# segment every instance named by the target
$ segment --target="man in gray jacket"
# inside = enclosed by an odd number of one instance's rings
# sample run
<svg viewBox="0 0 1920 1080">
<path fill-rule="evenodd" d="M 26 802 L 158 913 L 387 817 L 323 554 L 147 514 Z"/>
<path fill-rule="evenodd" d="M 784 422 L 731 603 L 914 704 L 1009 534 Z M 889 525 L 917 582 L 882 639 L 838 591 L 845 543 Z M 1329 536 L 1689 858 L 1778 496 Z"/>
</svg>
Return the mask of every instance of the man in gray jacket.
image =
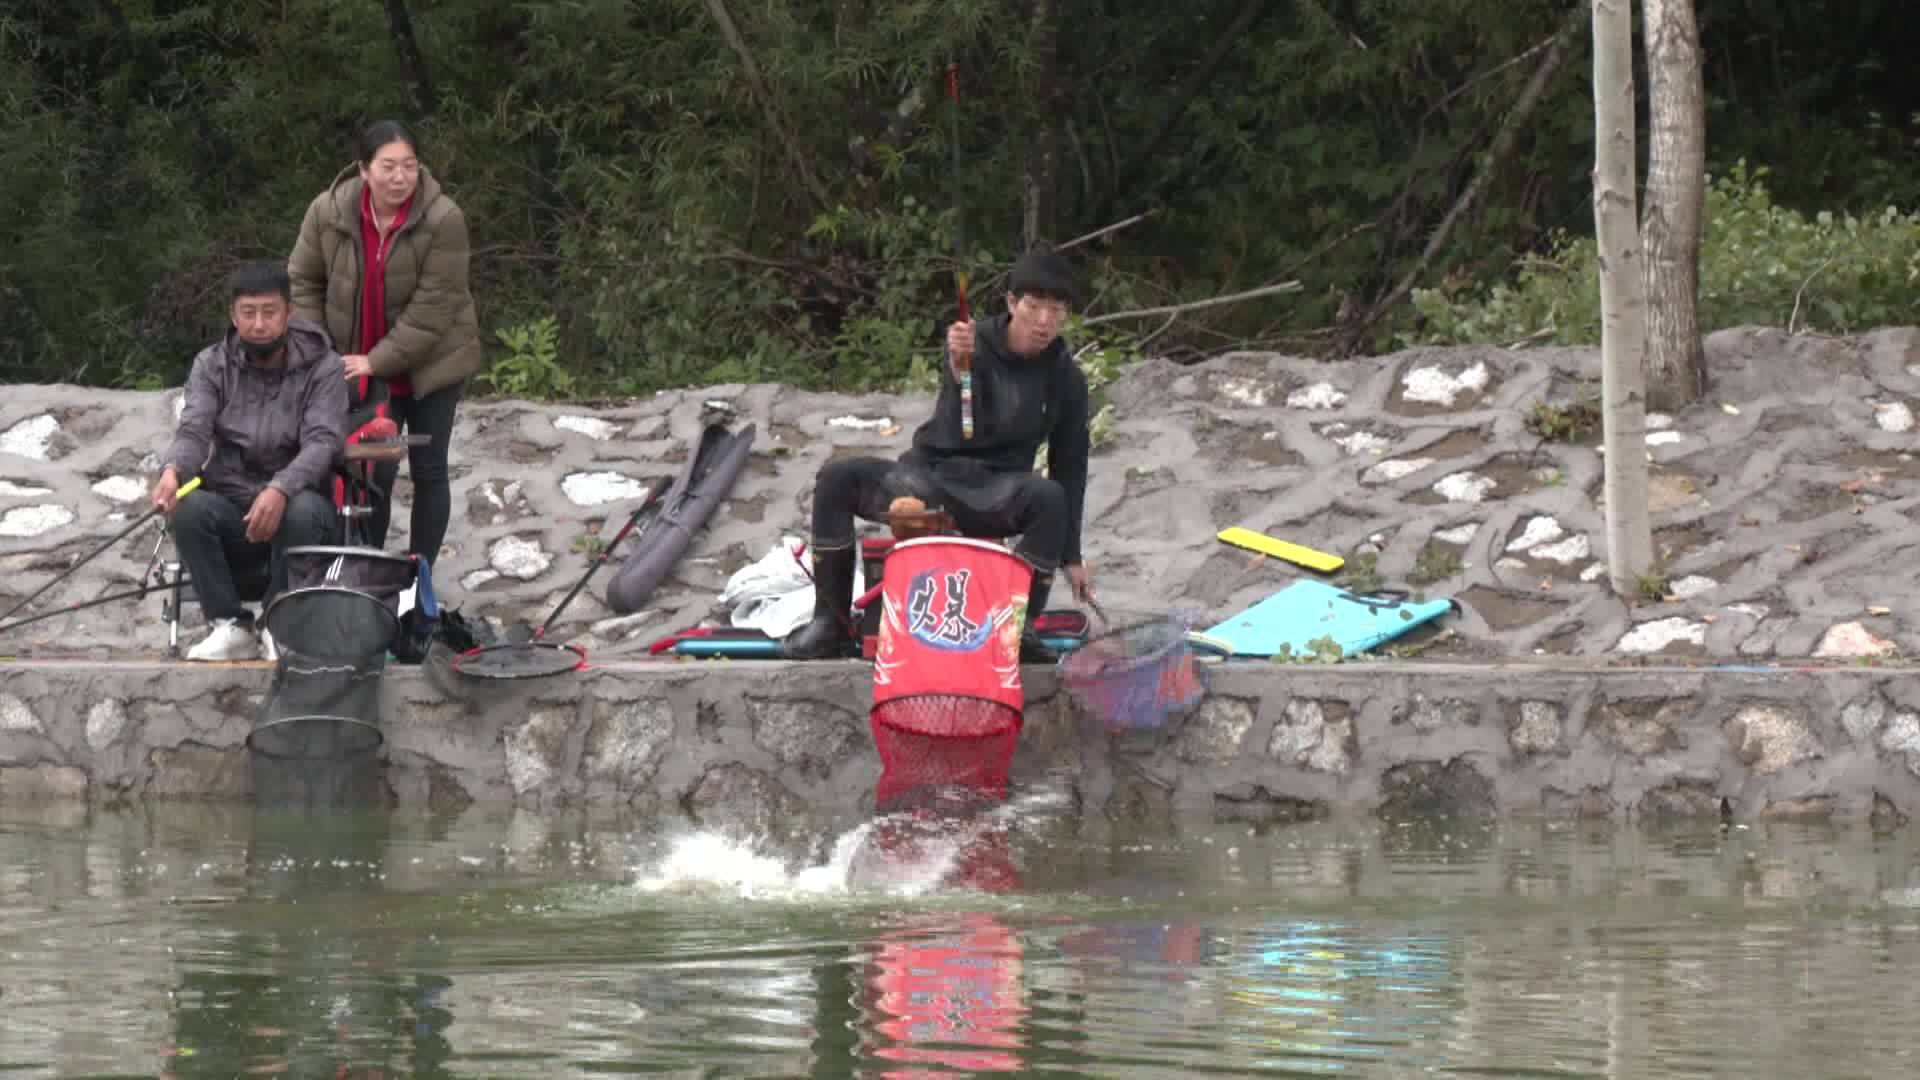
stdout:
<svg viewBox="0 0 1920 1080">
<path fill-rule="evenodd" d="M 200 661 L 256 659 L 262 643 L 235 585 L 234 565 L 269 563 L 268 599 L 287 588 L 286 549 L 327 543 L 336 515 L 327 486 L 343 448 L 348 402 L 344 365 L 322 329 L 291 314 L 291 284 L 284 265 L 263 262 L 241 266 L 228 280 L 231 326 L 224 338 L 200 352 L 194 359 L 176 432 L 152 495 L 154 505 L 170 516 L 177 549 L 213 630 L 186 655 Z M 178 487 L 197 475 L 202 487 L 182 500 Z"/>
</svg>

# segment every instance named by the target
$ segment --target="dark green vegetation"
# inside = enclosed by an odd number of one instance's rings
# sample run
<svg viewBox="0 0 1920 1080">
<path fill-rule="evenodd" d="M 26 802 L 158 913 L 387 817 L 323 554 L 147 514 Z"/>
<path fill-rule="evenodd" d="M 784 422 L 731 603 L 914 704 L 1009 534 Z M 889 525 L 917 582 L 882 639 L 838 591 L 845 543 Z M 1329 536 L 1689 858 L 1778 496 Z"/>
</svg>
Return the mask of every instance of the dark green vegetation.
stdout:
<svg viewBox="0 0 1920 1080">
<path fill-rule="evenodd" d="M 218 282 L 235 258 L 285 255 L 305 204 L 348 159 L 353 136 L 369 121 L 392 116 L 418 127 L 426 159 L 469 212 L 494 393 L 604 397 L 692 383 L 769 380 L 853 389 L 899 384 L 952 313 L 953 171 L 942 73 L 950 57 L 961 64 L 960 176 L 977 306 L 998 306 L 992 270 L 1034 236 L 1057 244 L 1154 208 L 1159 214 L 1073 248 L 1088 283 L 1088 318 L 1299 279 L 1301 291 L 1166 317 L 1119 318 L 1088 327 L 1116 351 L 1208 352 L 1243 343 L 1325 354 L 1380 351 L 1409 340 L 1591 340 L 1591 110 L 1585 5 L 1567 0 L 1463 0 L 1445 5 L 1363 0 L 1209 0 L 1173 8 L 1073 0 L 508 2 L 504 0 L 17 0 L 0 15 L 0 377 L 124 386 L 169 385 L 222 319 Z M 1701 6 L 1713 173 L 1701 319 L 1708 328 L 1734 320 L 1839 330 L 1910 318 L 1905 298 L 1920 225 L 1885 208 L 1920 206 L 1915 83 L 1903 75 L 1914 21 L 1892 2 L 1748 0 Z M 1485 186 L 1426 264 L 1421 251 L 1488 158 L 1528 82 L 1551 54 L 1557 63 Z M 1767 165 L 1767 191 L 1730 174 L 1739 160 Z M 1413 298 L 1375 309 L 1415 268 Z"/>
</svg>

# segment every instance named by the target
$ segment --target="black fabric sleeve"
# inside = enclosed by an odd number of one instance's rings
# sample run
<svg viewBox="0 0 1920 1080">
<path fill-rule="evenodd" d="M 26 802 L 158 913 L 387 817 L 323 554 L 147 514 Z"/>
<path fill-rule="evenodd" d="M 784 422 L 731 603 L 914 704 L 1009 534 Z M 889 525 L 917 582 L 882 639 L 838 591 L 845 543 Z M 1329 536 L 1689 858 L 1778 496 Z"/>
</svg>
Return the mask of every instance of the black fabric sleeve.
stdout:
<svg viewBox="0 0 1920 1080">
<path fill-rule="evenodd" d="M 1081 549 L 1084 505 L 1091 445 L 1089 392 L 1084 375 L 1068 353 L 1064 350 L 1058 362 L 1064 369 L 1053 381 L 1059 392 L 1054 424 L 1048 440 L 1048 466 L 1050 477 L 1063 488 L 1067 506 L 1067 527 L 1062 564 L 1077 564 L 1083 561 Z"/>
</svg>

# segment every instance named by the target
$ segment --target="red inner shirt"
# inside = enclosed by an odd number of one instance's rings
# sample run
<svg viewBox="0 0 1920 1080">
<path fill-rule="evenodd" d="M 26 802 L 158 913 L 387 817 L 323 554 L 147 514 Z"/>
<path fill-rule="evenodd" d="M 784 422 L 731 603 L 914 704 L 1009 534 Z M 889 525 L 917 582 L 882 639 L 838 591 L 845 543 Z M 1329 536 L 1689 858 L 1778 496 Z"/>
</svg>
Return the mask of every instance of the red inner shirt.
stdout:
<svg viewBox="0 0 1920 1080">
<path fill-rule="evenodd" d="M 411 204 L 411 197 L 400 206 L 383 240 L 375 221 L 369 188 L 363 186 L 361 205 L 361 221 L 364 258 L 359 332 L 360 352 L 371 353 L 387 333 L 384 280 L 386 264 L 394 240 L 406 220 Z M 396 397 L 410 396 L 411 388 L 409 377 L 403 372 L 388 379 L 389 393 Z M 364 399 L 366 388 L 364 378 L 360 393 Z"/>
</svg>

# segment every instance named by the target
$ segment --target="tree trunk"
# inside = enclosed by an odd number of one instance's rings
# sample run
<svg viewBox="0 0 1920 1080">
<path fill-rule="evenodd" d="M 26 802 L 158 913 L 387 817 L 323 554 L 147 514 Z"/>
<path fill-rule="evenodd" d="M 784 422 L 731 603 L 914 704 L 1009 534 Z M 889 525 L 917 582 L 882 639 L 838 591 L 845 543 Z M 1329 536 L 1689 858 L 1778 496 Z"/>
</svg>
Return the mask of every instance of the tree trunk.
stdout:
<svg viewBox="0 0 1920 1080">
<path fill-rule="evenodd" d="M 1650 95 L 1648 176 L 1641 228 L 1646 254 L 1647 293 L 1649 297 L 1647 379 L 1650 401 L 1660 409 L 1676 409 L 1699 399 L 1708 388 L 1697 314 L 1698 267 L 1705 189 L 1705 126 L 1703 78 L 1694 0 L 1643 0 L 1642 9 Z"/>
<path fill-rule="evenodd" d="M 1024 181 L 1023 250 L 1035 250 L 1051 227 L 1057 133 L 1053 95 L 1056 41 L 1050 0 L 1034 0 L 1030 27 L 1033 52 L 1030 103 L 1037 114 L 1037 121 L 1029 130 Z"/>
<path fill-rule="evenodd" d="M 420 117 L 431 117 L 436 105 L 435 95 L 427 66 L 418 46 L 404 0 L 384 0 L 392 37 L 402 67 L 407 73 L 412 83 L 415 107 Z"/>
<path fill-rule="evenodd" d="M 1605 512 L 1609 577 L 1614 591 L 1628 598 L 1636 596 L 1653 563 L 1649 513 L 1643 361 L 1646 349 L 1647 299 L 1635 210 L 1636 143 L 1631 0 L 1593 0 L 1595 139 L 1594 199 L 1601 294 Z"/>
</svg>

